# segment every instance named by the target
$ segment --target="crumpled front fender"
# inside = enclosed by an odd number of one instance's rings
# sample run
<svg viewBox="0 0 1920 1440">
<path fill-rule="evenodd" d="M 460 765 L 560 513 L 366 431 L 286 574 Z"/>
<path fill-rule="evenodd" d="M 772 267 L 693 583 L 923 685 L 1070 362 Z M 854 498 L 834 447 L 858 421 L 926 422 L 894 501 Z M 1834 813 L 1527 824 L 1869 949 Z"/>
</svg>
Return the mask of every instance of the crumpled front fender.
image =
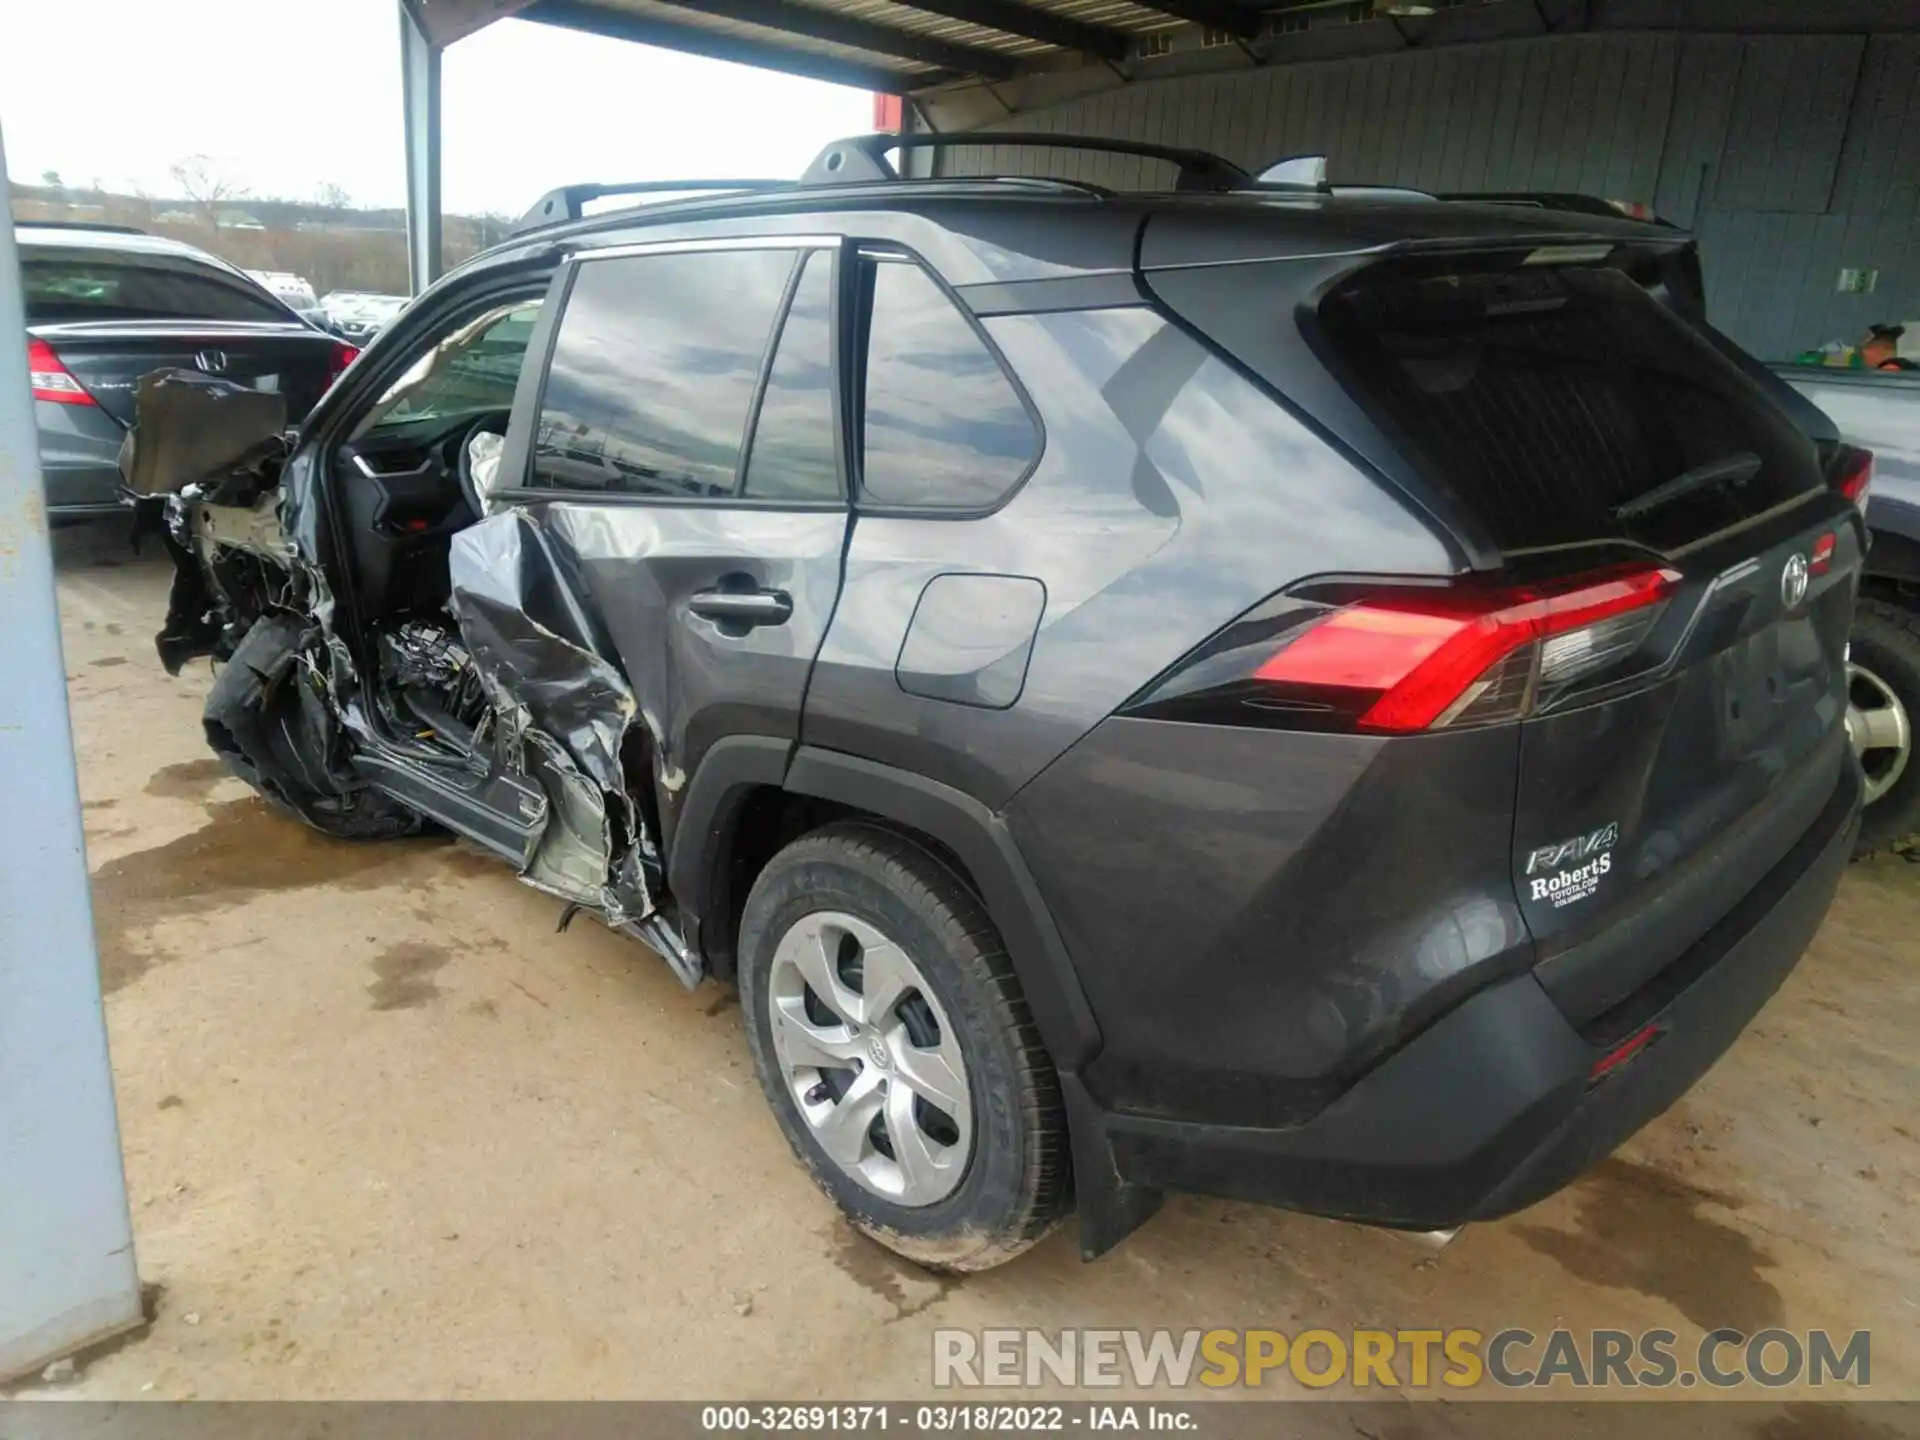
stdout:
<svg viewBox="0 0 1920 1440">
<path fill-rule="evenodd" d="M 450 549 L 451 608 L 507 739 L 519 747 L 521 761 L 548 794 L 551 816 L 524 878 L 541 888 L 599 911 L 615 926 L 642 919 L 656 911 L 662 871 L 658 848 L 631 794 L 625 759 L 639 710 L 637 698 L 612 656 L 615 648 L 590 607 L 590 589 L 573 556 L 527 510 L 513 509 L 489 517 L 457 534 Z"/>
</svg>

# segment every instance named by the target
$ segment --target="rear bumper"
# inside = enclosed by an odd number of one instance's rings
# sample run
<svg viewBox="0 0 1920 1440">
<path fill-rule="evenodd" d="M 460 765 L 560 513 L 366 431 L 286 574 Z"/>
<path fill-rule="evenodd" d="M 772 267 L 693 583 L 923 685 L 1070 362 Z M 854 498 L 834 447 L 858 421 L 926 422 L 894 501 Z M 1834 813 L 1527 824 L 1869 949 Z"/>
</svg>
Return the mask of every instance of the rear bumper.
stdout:
<svg viewBox="0 0 1920 1440">
<path fill-rule="evenodd" d="M 131 501 L 122 488 L 122 478 L 117 468 L 91 465 L 73 466 L 43 464 L 43 484 L 48 513 L 55 518 L 123 514 L 131 509 Z"/>
<path fill-rule="evenodd" d="M 98 405 L 76 406 L 36 400 L 34 406 L 44 490 L 49 513 L 57 518 L 125 512 L 130 503 L 123 493 L 117 460 L 125 429 Z"/>
<path fill-rule="evenodd" d="M 1826 913 L 1852 848 L 1861 802 L 1857 768 L 1848 764 L 1829 802 L 1791 851 L 1693 948 L 1611 1011 L 1577 1031 L 1529 973 L 1478 991 L 1386 1059 L 1311 1120 L 1285 1128 L 1214 1125 L 1113 1113 L 1097 1117 L 1117 1178 L 1140 1186 L 1220 1195 L 1387 1226 L 1432 1230 L 1509 1213 L 1554 1193 L 1672 1104 L 1722 1055 L 1796 964 Z M 1659 1038 L 1596 1083 L 1588 1081 L 1595 1061 L 1649 1024 Z"/>
</svg>

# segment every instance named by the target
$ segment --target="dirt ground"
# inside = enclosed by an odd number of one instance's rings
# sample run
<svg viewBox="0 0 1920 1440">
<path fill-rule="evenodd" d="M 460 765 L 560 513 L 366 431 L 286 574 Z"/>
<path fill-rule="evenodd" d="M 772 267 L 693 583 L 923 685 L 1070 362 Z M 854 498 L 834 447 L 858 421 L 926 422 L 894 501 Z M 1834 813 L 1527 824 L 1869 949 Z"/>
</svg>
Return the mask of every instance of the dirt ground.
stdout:
<svg viewBox="0 0 1920 1440">
<path fill-rule="evenodd" d="M 685 991 L 656 957 L 588 922 L 556 934 L 559 907 L 491 861 L 442 840 L 356 845 L 329 841 L 267 811 L 205 751 L 198 720 L 208 669 L 169 679 L 152 652 L 169 571 L 97 526 L 56 532 L 67 660 L 110 1031 L 140 1268 L 158 1307 L 149 1332 L 89 1360 L 62 1393 L 88 1397 L 911 1397 L 929 1392 L 935 1326 L 1278 1327 L 1672 1328 L 1688 1339 L 1716 1326 L 1873 1331 L 1872 1395 L 1920 1399 L 1920 1361 L 1910 1344 L 1920 1298 L 1915 1036 L 1920 1036 L 1920 869 L 1894 857 L 1854 867 L 1812 952 L 1764 1014 L 1696 1091 L 1583 1182 L 1520 1216 L 1470 1229 L 1437 1257 L 1384 1233 L 1237 1204 L 1180 1198 L 1114 1254 L 1085 1266 L 1066 1231 L 1007 1269 L 955 1283 L 912 1270 L 849 1232 L 791 1159 L 753 1081 L 731 992 Z"/>
</svg>

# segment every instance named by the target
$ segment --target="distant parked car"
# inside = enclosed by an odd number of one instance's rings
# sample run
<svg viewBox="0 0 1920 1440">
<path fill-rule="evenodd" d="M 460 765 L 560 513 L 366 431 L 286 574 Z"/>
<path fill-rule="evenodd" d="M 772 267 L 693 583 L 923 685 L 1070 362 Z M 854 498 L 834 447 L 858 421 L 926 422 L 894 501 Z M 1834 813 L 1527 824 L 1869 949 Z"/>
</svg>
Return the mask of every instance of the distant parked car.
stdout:
<svg viewBox="0 0 1920 1440">
<path fill-rule="evenodd" d="M 365 344 L 408 305 L 408 297 L 380 293 L 336 291 L 328 294 L 319 304 L 326 318 L 326 328 L 356 344 Z"/>
<path fill-rule="evenodd" d="M 311 311 L 319 308 L 320 303 L 312 284 L 305 278 L 291 272 L 260 270 L 247 270 L 246 274 L 296 311 Z"/>
<path fill-rule="evenodd" d="M 49 513 L 59 518 L 114 513 L 124 506 L 117 455 L 133 414 L 138 377 L 159 367 L 186 367 L 287 396 L 288 416 L 303 416 L 358 351 L 304 323 L 285 304 L 227 263 L 184 243 L 131 230 L 89 226 L 34 224 L 17 226 L 31 384 Z"/>
</svg>

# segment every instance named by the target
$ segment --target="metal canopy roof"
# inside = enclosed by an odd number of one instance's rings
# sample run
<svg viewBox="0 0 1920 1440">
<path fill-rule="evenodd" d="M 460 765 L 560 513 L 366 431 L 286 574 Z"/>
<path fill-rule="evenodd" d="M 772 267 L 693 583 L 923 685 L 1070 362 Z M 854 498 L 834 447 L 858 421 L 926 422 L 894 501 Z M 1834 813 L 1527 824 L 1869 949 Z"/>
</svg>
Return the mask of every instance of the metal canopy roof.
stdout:
<svg viewBox="0 0 1920 1440">
<path fill-rule="evenodd" d="M 996 81 L 1062 61 L 1118 64 L 1136 53 L 1141 36 L 1184 24 L 1199 24 L 1243 40 L 1265 33 L 1270 11 L 1319 7 L 1351 0 L 1277 0 L 1204 0 L 866 0 L 407 0 L 422 30 L 435 46 L 443 46 L 499 18 L 513 17 L 770 68 L 884 93 L 902 94 L 965 79 Z"/>
<path fill-rule="evenodd" d="M 884 93 L 906 94 L 966 81 L 1000 82 L 1039 71 L 1090 65 L 1111 68 L 1123 81 L 1142 77 L 1135 63 L 1167 53 L 1166 42 L 1148 38 L 1185 26 L 1202 27 L 1228 64 L 1264 64 L 1590 29 L 1862 30 L 1914 29 L 1920 8 L 1913 0 L 1428 0 L 403 0 L 430 44 L 438 48 L 507 16 L 774 69 Z"/>
</svg>

